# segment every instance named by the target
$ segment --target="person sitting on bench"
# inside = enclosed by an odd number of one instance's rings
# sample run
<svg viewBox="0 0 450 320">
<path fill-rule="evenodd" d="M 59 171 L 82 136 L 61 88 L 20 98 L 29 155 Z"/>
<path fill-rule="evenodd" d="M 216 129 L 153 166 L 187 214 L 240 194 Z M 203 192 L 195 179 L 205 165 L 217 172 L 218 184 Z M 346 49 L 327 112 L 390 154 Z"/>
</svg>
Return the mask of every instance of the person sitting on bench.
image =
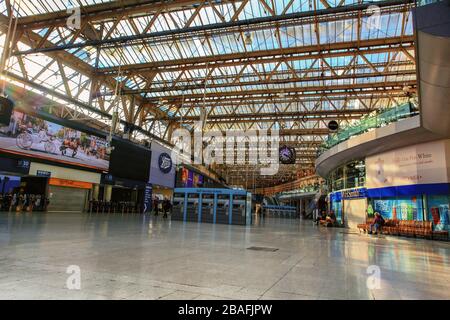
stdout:
<svg viewBox="0 0 450 320">
<path fill-rule="evenodd" d="M 369 227 L 369 229 L 368 234 L 377 233 L 379 232 L 382 226 L 383 224 L 384 226 L 384 220 L 380 213 L 376 212 L 375 213 L 375 217 L 372 223 Z"/>
<path fill-rule="evenodd" d="M 329 227 L 334 227 L 336 224 L 336 216 L 333 210 L 331 210 L 329 215 L 326 218 L 326 226 Z"/>
<path fill-rule="evenodd" d="M 320 223 L 325 223 L 326 217 L 326 212 L 324 211 L 322 211 L 317 213 L 316 221 L 315 221 L 317 225 L 322 224 Z"/>
</svg>

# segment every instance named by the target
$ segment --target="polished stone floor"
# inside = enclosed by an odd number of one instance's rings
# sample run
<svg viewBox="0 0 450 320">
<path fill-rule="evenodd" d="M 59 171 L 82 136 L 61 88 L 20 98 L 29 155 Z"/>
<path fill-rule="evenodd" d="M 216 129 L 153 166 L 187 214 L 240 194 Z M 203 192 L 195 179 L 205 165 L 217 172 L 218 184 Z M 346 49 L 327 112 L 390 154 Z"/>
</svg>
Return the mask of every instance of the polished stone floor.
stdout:
<svg viewBox="0 0 450 320">
<path fill-rule="evenodd" d="M 372 237 L 343 229 L 330 229 L 313 226 L 311 222 L 285 219 L 266 219 L 251 227 L 187 223 L 140 215 L 96 215 L 65 213 L 35 214 L 0 213 L 0 299 L 450 299 L 450 243 L 391 237 Z M 80 271 L 80 290 L 67 289 L 68 278 L 75 276 L 67 273 L 68 266 L 78 266 Z M 250 247 L 272 248 L 277 250 L 249 250 Z"/>
</svg>

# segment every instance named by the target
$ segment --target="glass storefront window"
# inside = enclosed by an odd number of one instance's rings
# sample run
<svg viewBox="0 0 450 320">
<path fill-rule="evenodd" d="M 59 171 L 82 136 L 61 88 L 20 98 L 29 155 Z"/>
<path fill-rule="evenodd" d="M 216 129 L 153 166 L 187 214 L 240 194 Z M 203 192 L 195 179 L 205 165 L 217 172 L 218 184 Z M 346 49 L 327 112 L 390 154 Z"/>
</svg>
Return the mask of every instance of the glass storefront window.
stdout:
<svg viewBox="0 0 450 320">
<path fill-rule="evenodd" d="M 374 211 L 379 213 L 386 219 L 410 220 L 423 221 L 423 211 L 424 211 L 422 198 L 421 194 L 417 196 L 406 196 L 390 198 L 370 199 L 370 203 L 371 203 Z"/>
<path fill-rule="evenodd" d="M 423 221 L 423 206 L 422 195 L 407 197 L 397 197 L 395 210 L 397 217 L 397 219 L 402 220 L 410 220 Z"/>
<path fill-rule="evenodd" d="M 346 165 L 345 169 L 345 178 L 346 182 L 345 187 L 346 189 L 350 188 L 354 188 L 364 186 L 365 168 L 365 166 L 364 161 L 355 161 Z"/>
<path fill-rule="evenodd" d="M 450 195 L 428 195 L 427 198 L 428 216 L 428 220 L 433 222 L 434 230 L 441 231 L 446 230 L 450 230 L 449 223 L 449 213 L 450 199 Z"/>
<path fill-rule="evenodd" d="M 342 202 L 334 201 L 332 203 L 332 210 L 334 211 L 336 218 L 336 220 L 340 223 L 342 223 Z"/>
<path fill-rule="evenodd" d="M 343 167 L 339 167 L 334 171 L 332 179 L 332 189 L 335 190 L 340 190 L 344 188 L 344 171 Z"/>
<path fill-rule="evenodd" d="M 365 164 L 364 160 L 357 160 L 349 163 L 343 166 L 339 167 L 330 173 L 327 178 L 327 182 L 329 187 L 328 190 L 333 191 L 338 191 L 344 189 L 363 187 L 365 184 Z"/>
</svg>

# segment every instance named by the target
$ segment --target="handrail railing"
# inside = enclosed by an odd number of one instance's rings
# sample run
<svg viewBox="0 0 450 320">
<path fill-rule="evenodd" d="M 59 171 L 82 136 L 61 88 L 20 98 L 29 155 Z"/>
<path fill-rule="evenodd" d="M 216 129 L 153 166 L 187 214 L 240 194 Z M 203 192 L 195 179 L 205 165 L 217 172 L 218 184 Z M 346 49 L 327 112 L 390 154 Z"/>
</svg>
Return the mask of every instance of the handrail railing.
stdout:
<svg viewBox="0 0 450 320">
<path fill-rule="evenodd" d="M 443 0 L 417 0 L 417 2 L 416 0 L 417 6 L 422 6 L 430 4 L 445 1 Z"/>
<path fill-rule="evenodd" d="M 418 114 L 418 112 L 413 103 L 404 103 L 406 104 L 383 110 L 379 113 L 375 115 L 363 118 L 358 122 L 343 128 L 334 133 L 330 134 L 325 142 L 319 147 L 318 155 L 319 157 L 322 153 L 338 144 L 347 140 L 352 137 L 368 132 L 371 129 L 378 128 L 397 121 L 401 119 L 408 118 Z"/>
</svg>

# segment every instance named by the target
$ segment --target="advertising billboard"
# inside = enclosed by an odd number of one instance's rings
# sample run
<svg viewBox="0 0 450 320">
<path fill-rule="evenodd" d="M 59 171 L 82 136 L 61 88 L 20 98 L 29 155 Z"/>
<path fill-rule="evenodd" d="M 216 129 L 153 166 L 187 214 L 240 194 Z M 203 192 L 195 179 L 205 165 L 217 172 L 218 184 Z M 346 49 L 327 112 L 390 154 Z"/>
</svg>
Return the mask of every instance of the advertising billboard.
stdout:
<svg viewBox="0 0 450 320">
<path fill-rule="evenodd" d="M 173 188 L 175 184 L 175 166 L 172 160 L 171 155 L 171 151 L 163 146 L 157 143 L 152 143 L 151 148 L 152 152 L 151 161 L 150 176 L 149 181 L 151 184 L 170 188 Z"/>
<path fill-rule="evenodd" d="M 195 173 L 193 175 L 193 187 L 202 187 L 203 185 L 203 176 L 199 174 Z"/>
<path fill-rule="evenodd" d="M 446 153 L 446 149 L 450 145 L 450 140 L 440 140 L 406 147 L 372 156 L 366 158 L 366 188 L 377 188 L 391 186 L 399 186 L 420 184 L 449 183 L 448 170 L 448 161 Z"/>
<path fill-rule="evenodd" d="M 14 111 L 11 116 L 9 125 L 0 127 L 0 151 L 12 154 L 25 155 L 30 157 L 96 169 L 103 170 L 108 170 L 109 166 L 109 157 L 106 153 L 106 140 L 102 138 L 84 133 L 58 124 L 19 112 Z"/>
<path fill-rule="evenodd" d="M 180 170 L 181 178 L 181 182 L 176 185 L 180 187 L 193 188 L 204 187 L 205 179 L 205 177 L 201 174 L 199 174 L 195 172 L 184 167 Z"/>
</svg>

